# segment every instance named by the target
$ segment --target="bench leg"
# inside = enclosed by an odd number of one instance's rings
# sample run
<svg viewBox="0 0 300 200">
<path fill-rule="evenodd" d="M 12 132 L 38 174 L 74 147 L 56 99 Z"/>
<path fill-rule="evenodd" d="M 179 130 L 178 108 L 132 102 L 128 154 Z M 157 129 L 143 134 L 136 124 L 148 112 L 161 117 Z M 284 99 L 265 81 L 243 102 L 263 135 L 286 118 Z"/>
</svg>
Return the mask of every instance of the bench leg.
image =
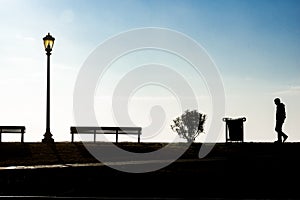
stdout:
<svg viewBox="0 0 300 200">
<path fill-rule="evenodd" d="M 118 130 L 116 130 L 116 143 L 118 143 Z"/>
<path fill-rule="evenodd" d="M 96 130 L 94 130 L 94 142 L 96 142 Z"/>
<path fill-rule="evenodd" d="M 141 134 L 139 130 L 138 135 L 138 143 L 140 143 L 140 136 Z"/>
<path fill-rule="evenodd" d="M 74 135 L 75 134 L 71 133 L 71 140 L 72 144 L 74 141 Z"/>
<path fill-rule="evenodd" d="M 21 143 L 24 143 L 24 132 L 22 132 L 21 135 Z"/>
<path fill-rule="evenodd" d="M 226 144 L 228 141 L 228 126 L 226 121 L 225 130 Z"/>
</svg>

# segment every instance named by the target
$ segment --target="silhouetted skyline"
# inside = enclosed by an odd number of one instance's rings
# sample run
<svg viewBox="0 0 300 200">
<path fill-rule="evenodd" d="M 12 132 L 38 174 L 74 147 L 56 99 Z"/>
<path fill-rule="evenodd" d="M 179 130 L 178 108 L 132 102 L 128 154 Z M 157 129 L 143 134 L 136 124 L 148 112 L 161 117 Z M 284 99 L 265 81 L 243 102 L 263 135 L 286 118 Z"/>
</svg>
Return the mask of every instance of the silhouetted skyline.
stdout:
<svg viewBox="0 0 300 200">
<path fill-rule="evenodd" d="M 246 117 L 248 121 L 244 123 L 245 141 L 276 141 L 275 122 L 275 106 L 272 102 L 275 97 L 280 97 L 288 106 L 288 116 L 284 124 L 284 129 L 289 135 L 289 142 L 300 141 L 298 123 L 300 116 L 300 66 L 300 35 L 300 1 L 240 1 L 236 0 L 220 1 L 97 1 L 90 3 L 84 1 L 52 1 L 50 5 L 39 1 L 1 1 L 0 13 L 1 33 L 0 44 L 0 89 L 1 93 L 0 110 L 0 125 L 26 125 L 25 141 L 40 141 L 44 133 L 46 88 L 46 58 L 42 38 L 49 32 L 56 38 L 51 60 L 51 129 L 55 141 L 70 141 L 69 127 L 73 125 L 73 91 L 78 71 L 91 52 L 102 42 L 116 34 L 135 28 L 152 27 L 168 28 L 184 33 L 204 47 L 218 68 L 223 80 L 226 97 L 226 117 Z M 212 114 L 210 97 L 203 79 L 199 85 L 193 72 L 188 70 L 188 64 L 173 55 L 168 55 L 164 52 L 155 52 L 150 50 L 128 55 L 113 63 L 109 76 L 104 77 L 101 87 L 95 94 L 95 112 L 101 125 L 113 126 L 110 99 L 115 82 L 109 81 L 118 79 L 138 65 L 159 62 L 173 67 L 186 77 L 195 89 L 200 106 L 199 112 L 207 114 L 207 128 L 209 128 L 210 118 Z M 167 141 L 173 138 L 174 134 L 169 126 L 173 118 L 181 114 L 175 98 L 168 92 L 153 86 L 137 91 L 130 105 L 130 112 L 137 126 L 143 126 L 150 123 L 149 116 L 151 106 L 161 104 L 166 108 L 167 118 L 163 134 L 149 135 L 144 140 Z M 220 131 L 220 141 L 225 141 L 224 130 Z M 203 140 L 204 135 L 198 137 L 198 142 Z M 19 134 L 15 137 L 19 140 Z"/>
</svg>

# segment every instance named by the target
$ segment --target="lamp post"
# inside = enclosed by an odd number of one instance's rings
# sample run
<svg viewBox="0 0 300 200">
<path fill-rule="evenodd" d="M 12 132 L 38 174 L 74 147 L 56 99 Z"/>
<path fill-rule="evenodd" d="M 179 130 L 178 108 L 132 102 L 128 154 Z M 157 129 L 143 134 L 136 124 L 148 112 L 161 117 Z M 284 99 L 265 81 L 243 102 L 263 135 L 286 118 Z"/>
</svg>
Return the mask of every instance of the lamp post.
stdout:
<svg viewBox="0 0 300 200">
<path fill-rule="evenodd" d="M 42 140 L 43 143 L 53 143 L 54 141 L 54 140 L 50 131 L 50 57 L 51 53 L 54 43 L 55 38 L 50 35 L 50 33 L 43 38 L 44 44 L 44 45 L 47 57 L 47 96 L 46 121 L 46 131 Z"/>
</svg>

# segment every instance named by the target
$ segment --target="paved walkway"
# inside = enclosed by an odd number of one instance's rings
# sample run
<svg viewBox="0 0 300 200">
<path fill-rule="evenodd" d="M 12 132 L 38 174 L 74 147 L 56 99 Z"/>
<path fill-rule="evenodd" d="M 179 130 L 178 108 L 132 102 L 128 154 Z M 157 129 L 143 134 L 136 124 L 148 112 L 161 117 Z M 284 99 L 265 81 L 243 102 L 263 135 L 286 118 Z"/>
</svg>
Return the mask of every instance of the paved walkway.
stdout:
<svg viewBox="0 0 300 200">
<path fill-rule="evenodd" d="M 78 167 L 94 167 L 109 166 L 128 165 L 137 165 L 146 164 L 165 163 L 170 163 L 175 162 L 172 160 L 142 160 L 138 161 L 123 161 L 115 162 L 99 163 L 91 163 L 63 164 L 43 165 L 23 166 L 16 166 L 0 167 L 0 170 L 6 170 L 25 169 L 33 169 L 52 168 L 59 168 Z M 200 159 L 181 159 L 174 161 L 178 163 L 183 162 L 202 162 L 213 161 L 217 161 L 226 160 L 223 158 L 213 158 L 205 159 L 207 158 L 204 158 Z"/>
</svg>

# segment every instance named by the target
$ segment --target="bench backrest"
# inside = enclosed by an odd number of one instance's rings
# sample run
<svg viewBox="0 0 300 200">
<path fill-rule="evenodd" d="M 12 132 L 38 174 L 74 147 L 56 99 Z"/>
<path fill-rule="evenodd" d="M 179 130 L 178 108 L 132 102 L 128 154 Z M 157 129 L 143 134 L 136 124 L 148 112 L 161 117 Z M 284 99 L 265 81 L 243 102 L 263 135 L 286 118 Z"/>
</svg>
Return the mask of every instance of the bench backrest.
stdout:
<svg viewBox="0 0 300 200">
<path fill-rule="evenodd" d="M 25 126 L 0 126 L 0 132 L 3 133 L 25 133 Z"/>
<path fill-rule="evenodd" d="M 116 136 L 116 142 L 118 142 L 118 135 L 121 134 L 131 134 L 138 135 L 138 143 L 140 143 L 140 137 L 142 128 L 140 127 L 96 127 L 78 126 L 71 126 L 70 128 L 71 138 L 71 142 L 75 141 L 74 140 L 74 134 L 93 134 L 94 136 L 94 142 L 96 142 L 96 135 L 99 134 L 115 134 Z"/>
<path fill-rule="evenodd" d="M 117 130 L 118 132 L 118 134 L 142 134 L 140 133 L 142 129 L 141 127 L 94 127 L 76 126 L 77 127 L 72 126 L 70 129 L 72 134 L 83 133 L 88 133 L 92 134 L 94 133 L 99 134 L 116 134 Z"/>
</svg>

